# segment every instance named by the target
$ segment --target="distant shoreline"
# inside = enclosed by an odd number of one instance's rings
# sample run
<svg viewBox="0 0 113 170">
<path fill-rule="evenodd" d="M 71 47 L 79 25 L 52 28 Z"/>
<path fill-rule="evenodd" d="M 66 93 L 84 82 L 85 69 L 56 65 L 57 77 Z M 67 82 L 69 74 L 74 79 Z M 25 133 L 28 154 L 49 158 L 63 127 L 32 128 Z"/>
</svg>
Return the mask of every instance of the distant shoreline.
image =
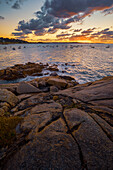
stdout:
<svg viewBox="0 0 113 170">
<path fill-rule="evenodd" d="M 0 45 L 4 45 L 15 44 L 112 44 L 110 43 L 90 43 L 86 42 L 88 43 L 82 42 L 30 42 L 22 40 L 16 39 L 12 39 L 0 37 Z"/>
</svg>

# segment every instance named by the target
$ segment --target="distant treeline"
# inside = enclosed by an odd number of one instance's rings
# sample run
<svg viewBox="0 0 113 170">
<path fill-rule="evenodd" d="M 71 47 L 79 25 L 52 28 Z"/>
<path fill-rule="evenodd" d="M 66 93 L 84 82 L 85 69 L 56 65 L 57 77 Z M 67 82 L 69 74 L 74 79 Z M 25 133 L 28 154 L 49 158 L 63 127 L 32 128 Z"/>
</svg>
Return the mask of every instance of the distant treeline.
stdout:
<svg viewBox="0 0 113 170">
<path fill-rule="evenodd" d="M 23 43 L 27 43 L 29 42 L 17 39 L 14 39 L 10 38 L 12 39 L 0 37 L 0 44 L 18 44 Z"/>
</svg>

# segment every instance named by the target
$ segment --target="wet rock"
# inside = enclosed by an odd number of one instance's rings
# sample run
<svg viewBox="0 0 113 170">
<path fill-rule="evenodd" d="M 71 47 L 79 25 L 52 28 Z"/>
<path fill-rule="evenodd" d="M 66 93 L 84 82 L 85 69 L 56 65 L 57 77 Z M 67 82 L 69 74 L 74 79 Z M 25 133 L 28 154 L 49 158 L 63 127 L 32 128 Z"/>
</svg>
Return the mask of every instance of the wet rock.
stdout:
<svg viewBox="0 0 113 170">
<path fill-rule="evenodd" d="M 49 78 L 47 81 L 47 82 L 49 85 L 53 85 L 54 87 L 54 85 L 58 87 L 59 88 L 65 88 L 67 84 L 67 82 L 65 80 L 57 78 Z"/>
<path fill-rule="evenodd" d="M 51 76 L 57 76 L 59 75 L 55 72 L 54 72 L 49 75 Z"/>
<path fill-rule="evenodd" d="M 49 75 L 48 71 L 47 73 L 44 73 L 44 75 Z"/>
<path fill-rule="evenodd" d="M 41 91 L 39 89 L 28 83 L 24 82 L 20 82 L 17 88 L 17 93 L 20 94 L 34 93 L 38 93 Z"/>
<path fill-rule="evenodd" d="M 67 80 L 71 81 L 75 81 L 76 80 L 72 77 L 68 76 L 60 76 L 61 78 Z M 78 82 L 78 84 L 79 84 L 79 83 Z"/>
<path fill-rule="evenodd" d="M 13 68 L 8 68 L 4 70 L 4 75 L 3 73 L 0 77 L 0 79 L 7 80 L 12 80 L 24 77 L 24 74 L 23 76 L 22 71 L 17 70 Z"/>
<path fill-rule="evenodd" d="M 22 64 L 18 64 L 12 67 L 9 67 L 5 69 L 0 71 L 0 79 L 7 80 L 12 80 L 20 78 L 23 78 L 27 76 L 28 75 L 38 74 L 37 75 L 40 73 L 40 75 L 43 69 L 44 69 L 44 65 L 41 65 L 37 63 L 36 64 L 34 63 L 29 62 L 24 65 Z"/>
<path fill-rule="evenodd" d="M 0 101 L 5 102 L 6 102 L 12 106 L 14 107 L 18 102 L 19 101 L 16 95 L 15 95 L 11 92 L 5 89 L 0 89 Z"/>
<path fill-rule="evenodd" d="M 33 73 L 32 76 L 43 76 L 43 73 Z"/>
<path fill-rule="evenodd" d="M 46 69 L 52 71 L 58 71 L 60 70 L 56 67 L 58 66 L 50 66 Z"/>
</svg>

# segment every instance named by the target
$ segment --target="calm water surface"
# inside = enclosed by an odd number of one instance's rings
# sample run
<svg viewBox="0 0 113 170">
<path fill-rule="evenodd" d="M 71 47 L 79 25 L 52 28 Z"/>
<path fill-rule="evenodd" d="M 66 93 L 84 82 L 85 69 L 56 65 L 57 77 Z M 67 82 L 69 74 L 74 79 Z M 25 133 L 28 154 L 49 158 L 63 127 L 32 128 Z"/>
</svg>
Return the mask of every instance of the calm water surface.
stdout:
<svg viewBox="0 0 113 170">
<path fill-rule="evenodd" d="M 64 75 L 69 75 L 75 78 L 79 83 L 83 83 L 100 79 L 103 77 L 112 75 L 113 77 L 113 44 L 109 44 L 109 49 L 107 44 L 78 44 L 73 44 L 69 43 L 71 44 L 25 44 L 19 45 L 21 44 L 7 45 L 0 45 L 0 69 L 4 69 L 4 68 L 12 66 L 16 64 L 20 64 L 22 63 L 24 64 L 28 62 L 39 62 L 52 64 L 57 63 L 59 68 L 59 73 L 57 74 Z M 11 49 L 15 47 L 15 50 Z M 65 63 L 69 63 L 66 66 Z"/>
</svg>

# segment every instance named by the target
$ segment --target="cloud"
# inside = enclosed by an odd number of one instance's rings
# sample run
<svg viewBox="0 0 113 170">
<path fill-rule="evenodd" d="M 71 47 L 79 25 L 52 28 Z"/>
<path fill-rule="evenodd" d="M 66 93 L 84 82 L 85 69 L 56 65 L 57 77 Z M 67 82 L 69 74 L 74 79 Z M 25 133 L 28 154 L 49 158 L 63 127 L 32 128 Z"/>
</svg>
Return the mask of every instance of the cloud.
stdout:
<svg viewBox="0 0 113 170">
<path fill-rule="evenodd" d="M 79 32 L 83 29 L 75 29 L 74 32 Z"/>
<path fill-rule="evenodd" d="M 35 31 L 35 33 L 33 33 L 37 36 L 42 36 L 46 34 L 46 32 L 43 28 L 42 30 Z"/>
<path fill-rule="evenodd" d="M 22 32 L 13 32 L 12 35 L 16 36 L 20 36 L 20 37 L 24 35 L 24 33 Z"/>
<path fill-rule="evenodd" d="M 23 20 L 18 23 L 18 28 L 14 30 L 19 31 L 23 31 L 25 34 L 25 31 L 26 29 L 30 31 L 34 31 L 36 36 L 42 36 L 46 34 L 52 34 L 56 32 L 58 32 L 56 31 L 60 29 L 65 30 L 70 28 L 72 27 L 67 24 L 69 23 L 68 19 L 66 20 L 62 20 L 58 18 L 53 16 L 53 15 L 48 14 L 44 15 L 43 12 L 39 12 L 35 13 L 37 17 L 36 19 L 32 19 L 28 21 L 30 22 L 26 22 Z"/>
<path fill-rule="evenodd" d="M 109 9 L 106 9 L 102 12 L 105 13 L 105 16 L 109 14 L 113 14 L 113 7 Z"/>
<path fill-rule="evenodd" d="M 60 34 L 55 36 L 58 37 L 56 38 L 63 37 L 70 36 L 72 34 Z"/>
<path fill-rule="evenodd" d="M 58 17 L 65 18 L 76 15 L 79 15 L 79 17 L 86 16 L 90 14 L 94 11 L 103 10 L 111 8 L 113 5 L 113 1 L 111 0 L 105 0 L 107 1 L 103 0 L 59 0 L 61 1 L 57 0 L 46 0 L 43 7 L 43 10 L 47 11 L 48 13 L 54 15 L 52 16 Z"/>
<path fill-rule="evenodd" d="M 0 4 L 2 4 L 4 2 L 9 5 L 14 9 L 20 9 L 22 4 L 23 4 L 24 1 L 27 1 L 25 0 L 0 0 Z"/>
<path fill-rule="evenodd" d="M 4 20 L 5 18 L 2 16 L 0 16 L 0 20 Z"/>
<path fill-rule="evenodd" d="M 21 31 L 25 33 L 26 28 L 27 29 L 34 33 L 37 36 L 42 36 L 46 34 L 53 34 L 57 32 L 59 30 L 67 30 L 71 28 L 71 25 L 72 23 L 82 21 L 86 16 L 90 16 L 94 11 L 103 11 L 105 14 L 107 9 L 108 10 L 112 8 L 113 6 L 113 0 L 45 0 L 45 1 L 40 11 L 35 12 L 36 18 L 37 19 L 32 19 L 27 22 L 23 20 L 18 23 L 18 29 L 17 27 L 16 31 Z M 15 8 L 17 5 L 17 9 L 19 9 L 20 5 L 24 0 L 16 0 L 15 4 Z M 93 32 L 93 30 L 87 30 L 83 32 L 81 33 L 83 34 L 89 34 Z M 76 30 L 75 32 L 79 32 L 79 29 L 78 31 Z"/>
<path fill-rule="evenodd" d="M 90 27 L 89 29 L 82 31 L 82 34 L 87 34 L 87 35 L 91 33 L 96 29 L 94 28 L 91 29 Z"/>
<path fill-rule="evenodd" d="M 20 9 L 21 8 L 20 5 L 19 1 L 17 1 L 13 4 L 12 8 L 15 9 Z"/>
<path fill-rule="evenodd" d="M 106 28 L 100 31 L 96 32 L 95 33 L 96 28 L 89 28 L 89 29 L 82 31 L 81 34 L 77 35 L 73 35 L 70 37 L 69 38 L 70 41 L 89 41 L 98 42 L 102 42 L 107 41 L 105 42 L 109 41 L 107 42 L 112 41 L 113 41 L 113 31 L 111 30 L 109 29 L 111 28 Z"/>
</svg>

